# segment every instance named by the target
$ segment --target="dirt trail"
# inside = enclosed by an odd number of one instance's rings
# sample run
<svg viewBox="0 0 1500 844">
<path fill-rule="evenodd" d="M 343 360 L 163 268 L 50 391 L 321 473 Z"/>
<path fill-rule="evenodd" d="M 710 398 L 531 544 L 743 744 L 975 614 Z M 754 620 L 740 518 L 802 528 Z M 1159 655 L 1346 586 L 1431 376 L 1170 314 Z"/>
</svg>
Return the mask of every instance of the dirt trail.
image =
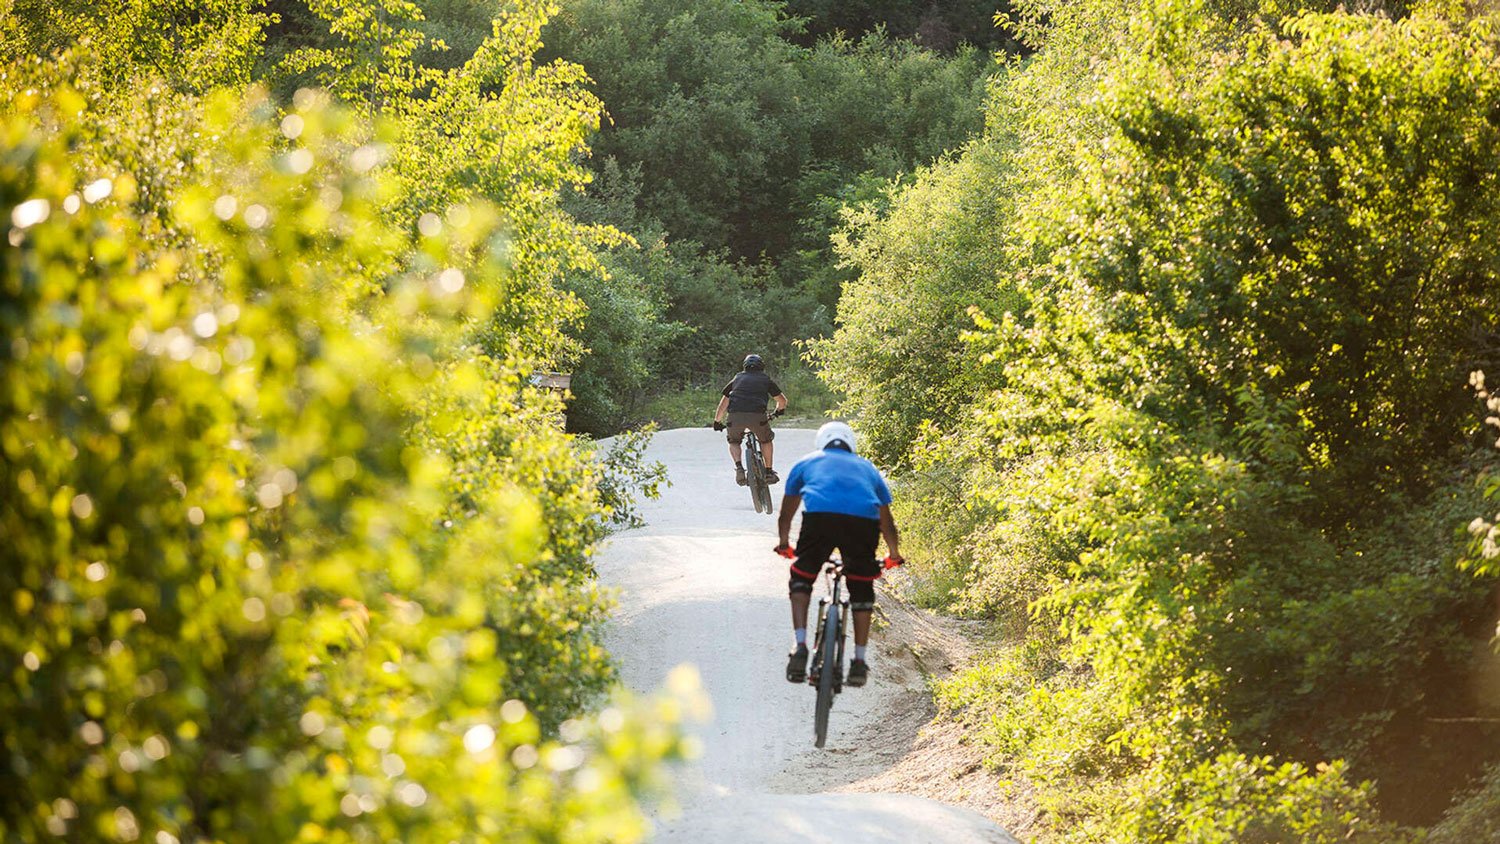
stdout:
<svg viewBox="0 0 1500 844">
<path fill-rule="evenodd" d="M 812 747 L 812 690 L 784 681 L 785 654 L 790 641 L 785 562 L 769 552 L 775 541 L 775 517 L 754 513 L 747 490 L 735 486 L 722 435 L 704 429 L 677 429 L 656 435 L 649 456 L 667 464 L 673 487 L 643 508 L 647 526 L 615 536 L 599 556 L 598 567 L 603 583 L 619 588 L 619 603 L 607 644 L 620 662 L 626 686 L 646 693 L 662 685 L 670 669 L 684 662 L 697 666 L 714 707 L 714 719 L 698 731 L 705 749 L 701 758 L 680 772 L 678 796 L 682 814 L 658 820 L 657 844 L 697 842 L 776 844 L 780 842 L 964 842 L 1013 844 L 1016 840 L 983 814 L 909 793 L 917 792 L 966 803 L 960 782 L 974 766 L 951 771 L 920 731 L 933 715 L 922 681 L 936 663 L 951 663 L 958 638 L 941 629 L 941 622 L 887 601 L 884 608 L 894 635 L 876 637 L 871 650 L 872 681 L 866 688 L 847 690 L 836 700 L 825 750 Z M 777 467 L 783 470 L 812 447 L 812 430 L 781 430 L 777 437 Z M 983 803 L 974 805 L 994 817 L 1007 814 Z M 915 766 L 931 776 L 899 773 Z"/>
</svg>

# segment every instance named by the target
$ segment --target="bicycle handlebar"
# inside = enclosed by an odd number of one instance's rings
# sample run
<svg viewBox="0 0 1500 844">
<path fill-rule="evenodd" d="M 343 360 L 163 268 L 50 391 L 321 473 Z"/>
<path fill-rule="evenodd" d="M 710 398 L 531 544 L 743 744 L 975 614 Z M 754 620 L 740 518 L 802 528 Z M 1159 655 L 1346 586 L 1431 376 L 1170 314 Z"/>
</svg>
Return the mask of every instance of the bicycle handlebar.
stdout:
<svg viewBox="0 0 1500 844">
<path fill-rule="evenodd" d="M 713 421 L 707 426 L 716 431 L 723 431 L 728 427 L 725 422 Z M 779 408 L 773 412 L 767 414 L 766 419 L 767 422 L 783 415 L 786 409 Z"/>
<path fill-rule="evenodd" d="M 882 570 L 888 570 L 902 565 L 906 562 L 903 557 L 892 555 L 887 555 L 882 561 Z M 796 551 L 794 547 L 790 546 L 778 546 L 772 550 L 777 554 L 787 559 L 796 559 Z M 830 560 L 825 562 L 830 563 L 834 561 Z"/>
</svg>

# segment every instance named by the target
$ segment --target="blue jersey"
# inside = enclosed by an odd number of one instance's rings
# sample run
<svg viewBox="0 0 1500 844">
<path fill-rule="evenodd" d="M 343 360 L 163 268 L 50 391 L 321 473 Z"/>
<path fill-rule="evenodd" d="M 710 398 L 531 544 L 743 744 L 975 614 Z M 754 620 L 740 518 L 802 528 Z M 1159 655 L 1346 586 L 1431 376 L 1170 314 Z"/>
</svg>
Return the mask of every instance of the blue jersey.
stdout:
<svg viewBox="0 0 1500 844">
<path fill-rule="evenodd" d="M 872 519 L 879 518 L 879 506 L 890 504 L 892 499 L 887 483 L 877 468 L 869 461 L 850 452 L 837 448 L 831 448 L 805 455 L 794 465 L 785 481 L 784 494 L 801 496 L 805 511 L 811 513 L 836 513 Z"/>
</svg>

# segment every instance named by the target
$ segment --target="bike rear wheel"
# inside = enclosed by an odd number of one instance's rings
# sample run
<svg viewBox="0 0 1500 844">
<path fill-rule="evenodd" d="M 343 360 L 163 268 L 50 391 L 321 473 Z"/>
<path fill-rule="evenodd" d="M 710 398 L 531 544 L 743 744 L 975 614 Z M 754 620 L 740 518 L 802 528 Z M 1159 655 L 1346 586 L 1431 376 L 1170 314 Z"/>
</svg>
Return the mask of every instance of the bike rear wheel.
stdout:
<svg viewBox="0 0 1500 844">
<path fill-rule="evenodd" d="M 829 607 L 823 622 L 823 629 L 818 643 L 819 677 L 815 710 L 815 747 L 820 748 L 824 747 L 828 729 L 829 716 L 834 695 L 834 684 L 835 672 L 840 670 L 838 651 L 840 616 L 837 605 Z"/>
</svg>

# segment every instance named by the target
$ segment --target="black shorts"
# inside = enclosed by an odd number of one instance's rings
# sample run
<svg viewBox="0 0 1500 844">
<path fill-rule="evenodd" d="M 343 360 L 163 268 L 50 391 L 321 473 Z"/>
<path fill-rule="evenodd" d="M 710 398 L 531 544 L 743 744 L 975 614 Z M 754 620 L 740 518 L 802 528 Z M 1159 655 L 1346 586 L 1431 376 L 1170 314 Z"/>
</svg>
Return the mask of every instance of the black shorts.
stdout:
<svg viewBox="0 0 1500 844">
<path fill-rule="evenodd" d="M 734 445 L 740 445 L 747 430 L 752 432 L 761 443 L 771 442 L 774 438 L 774 434 L 770 426 L 765 412 L 740 412 L 732 411 L 727 413 L 726 429 L 728 442 Z"/>
<path fill-rule="evenodd" d="M 789 586 L 795 591 L 806 591 L 817 578 L 824 564 L 835 550 L 839 550 L 844 566 L 844 575 L 851 603 L 862 610 L 874 605 L 874 582 L 882 575 L 882 567 L 875 557 L 879 540 L 879 520 L 837 513 L 804 513 L 796 547 L 797 556 L 790 566 L 791 581 Z"/>
</svg>

